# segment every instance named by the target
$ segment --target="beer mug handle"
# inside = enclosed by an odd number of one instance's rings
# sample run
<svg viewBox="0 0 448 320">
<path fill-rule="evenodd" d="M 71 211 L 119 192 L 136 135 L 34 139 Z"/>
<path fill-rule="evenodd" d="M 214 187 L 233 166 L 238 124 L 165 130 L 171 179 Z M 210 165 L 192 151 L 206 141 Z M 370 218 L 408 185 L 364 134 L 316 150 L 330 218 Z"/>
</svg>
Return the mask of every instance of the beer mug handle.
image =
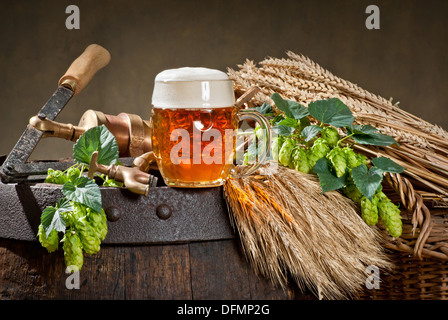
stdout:
<svg viewBox="0 0 448 320">
<path fill-rule="evenodd" d="M 249 175 L 256 171 L 263 163 L 269 155 L 271 142 L 271 131 L 270 124 L 267 118 L 263 116 L 260 112 L 253 110 L 246 109 L 242 109 L 238 112 L 237 116 L 240 121 L 247 119 L 252 119 L 256 121 L 260 126 L 263 131 L 262 148 L 262 154 L 257 157 L 257 161 L 241 175 Z"/>
</svg>

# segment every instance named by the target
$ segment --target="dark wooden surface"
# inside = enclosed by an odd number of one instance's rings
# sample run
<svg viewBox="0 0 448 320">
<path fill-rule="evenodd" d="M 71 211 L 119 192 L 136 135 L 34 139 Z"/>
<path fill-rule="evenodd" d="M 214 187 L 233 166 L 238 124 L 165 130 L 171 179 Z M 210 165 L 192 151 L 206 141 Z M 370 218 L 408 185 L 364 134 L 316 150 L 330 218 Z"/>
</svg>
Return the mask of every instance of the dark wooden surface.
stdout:
<svg viewBox="0 0 448 320">
<path fill-rule="evenodd" d="M 68 276 L 65 271 L 62 249 L 50 254 L 36 242 L 0 239 L 0 300 L 35 299 L 74 299 L 78 300 L 91 299 L 111 299 L 120 300 L 153 299 L 164 300 L 239 299 L 243 300 L 272 299 L 288 300 L 293 299 L 316 299 L 311 293 L 302 293 L 293 285 L 285 291 L 280 288 L 276 288 L 266 279 L 257 277 L 244 258 L 237 239 L 176 244 L 130 246 L 103 245 L 99 253 L 93 256 L 85 255 L 84 265 L 80 273 L 80 289 L 67 289 L 65 283 Z"/>
</svg>

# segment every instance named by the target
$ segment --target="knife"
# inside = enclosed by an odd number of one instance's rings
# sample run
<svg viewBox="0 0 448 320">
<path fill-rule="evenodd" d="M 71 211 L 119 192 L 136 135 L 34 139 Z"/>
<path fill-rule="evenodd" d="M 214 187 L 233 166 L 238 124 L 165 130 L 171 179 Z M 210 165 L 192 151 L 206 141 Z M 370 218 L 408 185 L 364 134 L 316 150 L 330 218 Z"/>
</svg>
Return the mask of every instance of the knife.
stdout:
<svg viewBox="0 0 448 320">
<path fill-rule="evenodd" d="M 43 119 L 54 120 L 73 96 L 77 95 L 85 88 L 97 71 L 106 66 L 111 61 L 110 53 L 104 48 L 97 44 L 90 44 L 82 53 L 79 57 L 75 59 L 66 72 L 58 81 L 58 87 L 49 99 L 37 114 L 38 118 Z M 0 170 L 1 179 L 3 183 L 17 182 L 26 180 L 29 172 L 26 162 L 40 140 L 43 134 L 43 132 L 34 128 L 29 123 L 12 150 L 8 155 Z"/>
</svg>

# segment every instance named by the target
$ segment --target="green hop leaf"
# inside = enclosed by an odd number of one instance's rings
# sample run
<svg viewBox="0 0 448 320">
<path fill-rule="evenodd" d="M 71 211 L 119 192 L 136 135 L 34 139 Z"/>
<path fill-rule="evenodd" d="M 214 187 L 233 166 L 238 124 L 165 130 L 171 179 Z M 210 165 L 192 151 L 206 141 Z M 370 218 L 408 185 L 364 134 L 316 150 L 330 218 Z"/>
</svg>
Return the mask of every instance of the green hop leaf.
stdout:
<svg viewBox="0 0 448 320">
<path fill-rule="evenodd" d="M 352 136 L 353 140 L 358 143 L 361 144 L 369 145 L 382 146 L 388 146 L 394 144 L 400 145 L 398 143 L 393 137 L 386 135 L 378 133 L 372 133 L 370 134 L 356 134 Z"/>
<path fill-rule="evenodd" d="M 259 146 L 255 140 L 255 138 L 249 145 L 245 154 L 244 165 L 247 165 L 256 161 L 257 158 L 260 150 Z"/>
<path fill-rule="evenodd" d="M 68 181 L 62 188 L 62 192 L 66 198 L 72 201 L 81 203 L 91 208 L 96 211 L 101 211 L 102 207 L 102 203 L 101 192 L 98 185 L 92 180 L 87 177 L 84 176 L 76 178 L 74 182 Z"/>
<path fill-rule="evenodd" d="M 298 131 L 300 132 L 304 132 L 303 131 L 306 127 L 310 126 L 310 119 L 307 117 L 305 117 L 300 120 L 299 121 Z"/>
<path fill-rule="evenodd" d="M 352 169 L 352 177 L 354 182 L 357 187 L 361 192 L 368 200 L 372 201 L 373 196 L 381 184 L 383 177 L 383 171 L 375 167 L 372 167 L 368 170 L 366 165 L 362 164 L 362 165 Z"/>
<path fill-rule="evenodd" d="M 286 116 L 293 119 L 300 120 L 304 118 L 310 114 L 308 108 L 295 101 L 288 100 L 284 100 L 278 93 L 274 93 L 270 98 L 274 101 L 275 105 L 279 110 L 283 111 Z"/>
<path fill-rule="evenodd" d="M 352 124 L 354 120 L 353 115 L 349 107 L 345 105 L 342 101 L 337 98 L 333 98 L 325 100 L 320 100 L 312 102 L 308 105 L 309 112 L 315 119 L 325 124 L 329 124 L 333 126 L 338 128 L 348 126 Z"/>
<path fill-rule="evenodd" d="M 323 130 L 323 128 L 319 126 L 315 125 L 311 125 L 304 128 L 301 133 L 305 140 L 307 142 L 314 138 L 319 132 Z"/>
<path fill-rule="evenodd" d="M 276 125 L 278 126 L 274 126 L 272 129 L 274 132 L 275 133 L 280 136 L 286 136 L 286 137 L 291 135 L 295 130 L 295 128 L 287 125 Z"/>
<path fill-rule="evenodd" d="M 265 116 L 274 116 L 274 115 L 271 104 L 266 103 L 261 104 L 263 105 L 253 108 L 252 109 L 259 112 Z"/>
<path fill-rule="evenodd" d="M 107 165 L 114 164 L 117 162 L 119 155 L 118 145 L 115 138 L 109 130 L 103 125 L 92 128 L 83 133 L 74 146 L 74 151 L 73 155 L 76 162 L 82 164 L 89 165 L 90 163 L 93 152 L 98 151 L 98 158 L 97 162 L 100 164 Z"/>
<path fill-rule="evenodd" d="M 278 122 L 277 125 L 278 126 L 288 126 L 293 128 L 297 128 L 299 126 L 300 122 L 300 121 L 297 120 L 292 118 L 284 118 L 284 119 Z"/>
<path fill-rule="evenodd" d="M 327 158 L 320 158 L 316 163 L 313 169 L 314 172 L 318 175 L 320 184 L 321 185 L 322 193 L 323 194 L 328 191 L 336 190 L 344 187 L 345 183 L 345 176 L 341 177 L 336 177 L 330 170 Z"/>
<path fill-rule="evenodd" d="M 276 126 L 279 123 L 285 119 L 286 119 L 284 114 L 277 114 L 274 118 L 270 120 L 270 122 L 272 126 Z"/>
<path fill-rule="evenodd" d="M 378 129 L 370 125 L 359 125 L 351 124 L 353 125 L 346 126 L 346 128 L 349 134 L 369 134 L 374 133 L 378 131 Z"/>
<path fill-rule="evenodd" d="M 251 163 L 249 158 L 249 154 L 250 153 L 246 152 L 245 151 L 243 160 L 242 164 L 245 165 L 249 165 Z"/>
<path fill-rule="evenodd" d="M 65 232 L 66 228 L 66 222 L 63 215 L 66 212 L 72 211 L 73 209 L 72 205 L 67 199 L 63 198 L 58 201 L 55 207 L 51 206 L 47 206 L 43 211 L 41 215 L 41 223 L 45 231 L 48 238 L 53 229 L 57 232 Z"/>
<path fill-rule="evenodd" d="M 384 171 L 384 172 L 399 173 L 397 174 L 402 173 L 405 169 L 405 168 L 399 165 L 392 160 L 386 157 L 380 157 L 372 159 L 372 163 L 378 168 Z"/>
<path fill-rule="evenodd" d="M 347 134 L 352 136 L 354 141 L 360 144 L 372 145 L 381 146 L 388 146 L 394 144 L 399 145 L 397 141 L 392 137 L 378 132 L 378 129 L 369 125 L 353 125 L 349 126 L 346 126 Z"/>
</svg>

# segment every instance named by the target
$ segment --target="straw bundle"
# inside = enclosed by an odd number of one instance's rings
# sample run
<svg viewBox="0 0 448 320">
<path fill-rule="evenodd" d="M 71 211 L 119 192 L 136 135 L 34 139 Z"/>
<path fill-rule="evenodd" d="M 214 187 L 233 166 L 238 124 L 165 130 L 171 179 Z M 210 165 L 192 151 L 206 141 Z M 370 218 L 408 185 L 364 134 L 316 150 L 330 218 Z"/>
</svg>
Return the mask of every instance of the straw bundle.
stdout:
<svg viewBox="0 0 448 320">
<path fill-rule="evenodd" d="M 371 93 L 350 82 L 338 77 L 303 55 L 287 52 L 288 58 L 268 58 L 260 62 L 258 67 L 253 61 L 248 60 L 243 64 L 238 66 L 239 70 L 228 69 L 229 78 L 233 79 L 236 95 L 242 94 L 255 85 L 261 89 L 246 106 L 260 105 L 264 102 L 274 104 L 269 97 L 276 92 L 286 99 L 294 100 L 305 105 L 312 101 L 336 97 L 350 107 L 355 118 L 355 123 L 375 126 L 383 133 L 393 136 L 401 146 L 376 147 L 364 145 L 354 145 L 355 149 L 369 157 L 386 156 L 406 168 L 405 172 L 400 175 L 388 175 L 386 180 L 390 185 L 388 197 L 395 194 L 406 210 L 403 216 L 404 231 L 402 236 L 396 240 L 385 235 L 387 248 L 413 254 L 420 258 L 427 257 L 448 260 L 448 223 L 444 215 L 448 206 L 448 133 L 438 126 L 429 123 L 401 109 L 391 101 Z"/>
<path fill-rule="evenodd" d="M 367 266 L 374 265 L 381 269 L 390 269 L 392 265 L 388 260 L 380 243 L 380 237 L 377 229 L 368 227 L 359 216 L 359 210 L 352 201 L 336 191 L 321 194 L 320 184 L 314 175 L 302 173 L 282 166 L 276 167 L 271 164 L 262 167 L 253 175 L 227 179 L 224 190 L 232 224 L 239 234 L 243 249 L 251 265 L 258 274 L 268 278 L 276 285 L 286 287 L 289 273 L 301 289 L 309 288 L 317 297 L 324 299 L 343 299 L 356 296 L 365 287 L 366 279 L 370 274 L 366 270 Z"/>
</svg>

